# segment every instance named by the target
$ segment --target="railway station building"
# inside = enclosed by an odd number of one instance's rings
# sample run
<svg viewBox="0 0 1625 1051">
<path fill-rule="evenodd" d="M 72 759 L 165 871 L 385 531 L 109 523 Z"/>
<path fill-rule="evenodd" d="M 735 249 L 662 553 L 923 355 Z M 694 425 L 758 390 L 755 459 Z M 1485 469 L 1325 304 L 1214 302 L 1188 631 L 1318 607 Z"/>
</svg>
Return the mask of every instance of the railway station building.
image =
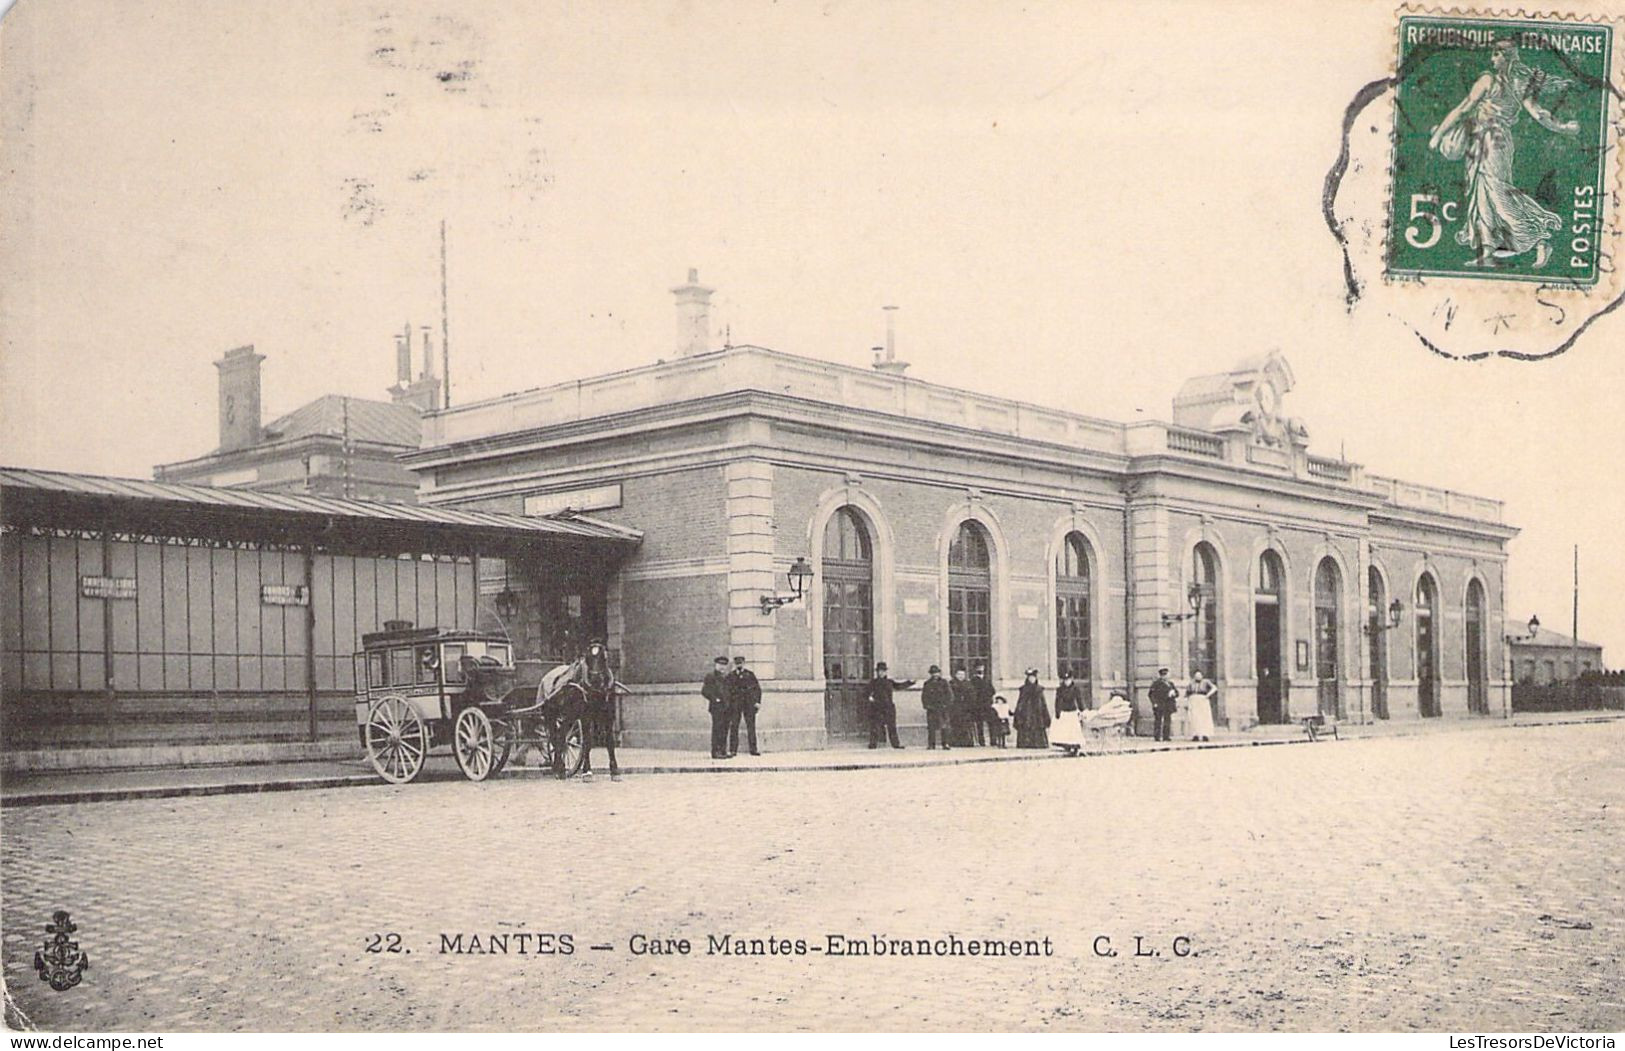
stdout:
<svg viewBox="0 0 1625 1051">
<path fill-rule="evenodd" d="M 1181 680 L 1200 668 L 1219 684 L 1218 720 L 1233 729 L 1293 721 L 1312 712 L 1357 721 L 1501 715 L 1507 703 L 1503 622 L 1507 526 L 1500 502 L 1369 473 L 1360 464 L 1309 452 L 1307 427 L 1284 409 L 1295 378 L 1282 354 L 1262 354 L 1189 381 L 1174 396 L 1170 421 L 1116 422 L 921 381 L 888 351 L 865 369 L 749 346 L 709 347 L 708 290 L 693 272 L 677 294 L 678 353 L 656 364 L 458 406 L 425 416 L 422 447 L 402 460 L 419 474 L 422 504 L 522 516 L 576 512 L 641 530 L 644 541 L 594 593 L 527 567 L 487 562 L 483 591 L 501 595 L 531 653 L 565 649 L 578 634 L 603 631 L 633 692 L 622 713 L 627 745 L 708 748 L 708 720 L 697 686 L 716 654 L 747 656 L 765 686 L 759 722 L 768 748 L 822 747 L 865 732 L 862 686 L 882 660 L 899 679 L 983 662 L 1001 691 L 1013 691 L 1030 665 L 1050 688 L 1069 669 L 1096 703 L 1122 688 L 1148 722 L 1145 688 L 1161 666 Z M 917 694 L 903 694 L 898 713 L 906 734 L 924 740 Z"/>
</svg>

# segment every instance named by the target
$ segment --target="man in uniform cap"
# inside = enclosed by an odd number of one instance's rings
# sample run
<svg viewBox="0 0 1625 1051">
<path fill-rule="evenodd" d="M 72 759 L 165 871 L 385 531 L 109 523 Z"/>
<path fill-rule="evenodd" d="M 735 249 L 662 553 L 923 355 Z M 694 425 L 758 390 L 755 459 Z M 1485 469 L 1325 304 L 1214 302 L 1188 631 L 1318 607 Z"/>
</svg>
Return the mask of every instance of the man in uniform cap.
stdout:
<svg viewBox="0 0 1625 1051">
<path fill-rule="evenodd" d="M 735 756 L 738 750 L 740 719 L 744 720 L 747 731 L 747 741 L 750 754 L 759 755 L 755 721 L 762 697 L 759 681 L 752 671 L 746 667 L 746 658 L 741 655 L 733 657 L 734 669 L 728 676 L 725 694 L 728 704 L 727 758 Z"/>
<path fill-rule="evenodd" d="M 950 713 L 954 701 L 952 687 L 941 675 L 940 666 L 934 664 L 929 667 L 929 676 L 922 689 L 922 705 L 925 710 L 927 722 L 928 749 L 937 749 L 939 738 L 944 751 L 952 747 L 949 737 Z"/>
<path fill-rule="evenodd" d="M 1158 741 L 1171 741 L 1171 728 L 1172 716 L 1177 705 L 1178 689 L 1168 677 L 1169 669 L 1159 667 L 1156 678 L 1151 684 L 1148 692 L 1152 704 L 1154 719 L 1154 738 Z"/>
<path fill-rule="evenodd" d="M 893 694 L 896 689 L 906 689 L 914 685 L 913 679 L 899 682 L 889 677 L 887 663 L 879 662 L 875 665 L 876 675 L 867 686 L 865 695 L 871 702 L 869 747 L 873 749 L 877 747 L 882 734 L 888 737 L 892 747 L 896 749 L 903 748 L 899 740 L 896 727 L 896 712 Z"/>
<path fill-rule="evenodd" d="M 714 760 L 726 758 L 726 724 L 727 701 L 726 697 L 728 660 L 726 656 L 719 656 L 714 659 L 713 667 L 704 680 L 701 691 L 708 703 L 708 710 L 711 720 L 711 755 Z"/>
</svg>

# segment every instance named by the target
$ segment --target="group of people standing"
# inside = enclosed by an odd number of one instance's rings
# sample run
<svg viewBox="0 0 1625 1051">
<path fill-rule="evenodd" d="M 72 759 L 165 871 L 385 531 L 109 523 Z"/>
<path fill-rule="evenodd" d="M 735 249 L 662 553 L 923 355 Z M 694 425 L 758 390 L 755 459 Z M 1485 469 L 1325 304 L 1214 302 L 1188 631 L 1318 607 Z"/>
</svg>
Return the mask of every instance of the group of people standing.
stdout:
<svg viewBox="0 0 1625 1051">
<path fill-rule="evenodd" d="M 1217 693 L 1217 686 L 1205 677 L 1202 671 L 1196 670 L 1184 692 L 1189 708 L 1188 728 L 1194 741 L 1209 741 L 1214 730 L 1212 702 Z M 1153 710 L 1154 738 L 1159 741 L 1171 741 L 1172 717 L 1178 706 L 1179 688 L 1168 676 L 1169 668 L 1159 668 L 1157 676 L 1148 690 Z"/>
<path fill-rule="evenodd" d="M 756 729 L 756 714 L 762 702 L 762 691 L 757 677 L 746 665 L 746 657 L 735 655 L 731 672 L 727 656 L 717 656 L 702 685 L 701 692 L 707 703 L 712 723 L 711 734 L 711 756 L 715 759 L 731 759 L 738 754 L 740 723 L 745 722 L 748 748 L 750 755 L 760 755 Z"/>
<path fill-rule="evenodd" d="M 986 675 L 986 668 L 978 664 L 970 678 L 963 667 L 956 669 L 952 680 L 944 679 L 939 665 L 931 665 L 922 688 L 922 705 L 926 713 L 928 749 L 993 745 L 1004 748 L 1006 736 L 1004 719 L 996 709 L 996 691 Z M 872 709 L 870 748 L 876 747 L 882 728 L 894 747 L 900 749 L 895 730 L 895 708 L 890 699 L 891 689 L 912 686 L 912 679 L 903 685 L 884 677 L 887 667 L 883 662 L 877 665 L 879 676 L 869 687 L 869 697 L 885 694 L 886 704 L 875 703 Z M 882 681 L 890 686 L 876 689 Z"/>
</svg>

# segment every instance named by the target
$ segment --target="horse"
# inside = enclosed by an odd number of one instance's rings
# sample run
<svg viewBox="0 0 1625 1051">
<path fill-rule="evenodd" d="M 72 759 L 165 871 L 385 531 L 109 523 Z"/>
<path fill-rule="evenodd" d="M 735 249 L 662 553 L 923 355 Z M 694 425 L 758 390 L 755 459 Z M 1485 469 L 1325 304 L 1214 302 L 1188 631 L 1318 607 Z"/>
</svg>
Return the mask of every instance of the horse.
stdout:
<svg viewBox="0 0 1625 1051">
<path fill-rule="evenodd" d="M 582 748 L 583 756 L 582 779 L 589 782 L 592 778 L 591 754 L 597 739 L 601 738 L 608 753 L 611 780 L 620 780 L 614 740 L 614 698 L 627 691 L 616 681 L 604 643 L 593 639 L 584 653 L 554 680 L 551 698 L 556 700 L 551 725 L 554 773 L 562 779 L 568 775 L 564 767 L 567 728 L 579 719 L 583 733 Z"/>
</svg>

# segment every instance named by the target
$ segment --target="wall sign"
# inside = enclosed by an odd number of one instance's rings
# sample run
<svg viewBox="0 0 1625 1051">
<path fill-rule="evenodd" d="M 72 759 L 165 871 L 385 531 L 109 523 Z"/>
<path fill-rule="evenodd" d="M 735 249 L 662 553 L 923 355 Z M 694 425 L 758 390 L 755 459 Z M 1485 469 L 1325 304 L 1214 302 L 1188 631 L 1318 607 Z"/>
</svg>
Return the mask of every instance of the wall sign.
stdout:
<svg viewBox="0 0 1625 1051">
<path fill-rule="evenodd" d="M 586 489 L 531 495 L 524 498 L 524 514 L 531 516 L 546 516 L 566 511 L 585 512 L 622 507 L 622 488 L 619 482 Z"/>
<path fill-rule="evenodd" d="M 903 603 L 904 607 L 904 613 L 908 615 L 924 615 L 928 613 L 928 603 L 926 599 L 920 598 L 905 598 Z"/>
<path fill-rule="evenodd" d="M 282 606 L 307 606 L 309 602 L 309 591 L 307 586 L 302 584 L 263 584 L 261 588 L 261 598 L 262 604 Z"/>
<path fill-rule="evenodd" d="M 82 597 L 96 599 L 135 599 L 137 594 L 136 579 L 128 577 L 113 577 L 85 575 L 80 577 L 80 592 Z"/>
<path fill-rule="evenodd" d="M 1037 620 L 1039 612 L 1037 605 L 1028 605 L 1024 604 L 1017 606 L 1017 614 L 1019 619 L 1028 620 Z"/>
<path fill-rule="evenodd" d="M 1299 639 L 1296 644 L 1296 660 L 1297 670 L 1302 671 L 1307 671 L 1309 666 L 1309 659 L 1310 655 L 1308 641 Z"/>
</svg>

